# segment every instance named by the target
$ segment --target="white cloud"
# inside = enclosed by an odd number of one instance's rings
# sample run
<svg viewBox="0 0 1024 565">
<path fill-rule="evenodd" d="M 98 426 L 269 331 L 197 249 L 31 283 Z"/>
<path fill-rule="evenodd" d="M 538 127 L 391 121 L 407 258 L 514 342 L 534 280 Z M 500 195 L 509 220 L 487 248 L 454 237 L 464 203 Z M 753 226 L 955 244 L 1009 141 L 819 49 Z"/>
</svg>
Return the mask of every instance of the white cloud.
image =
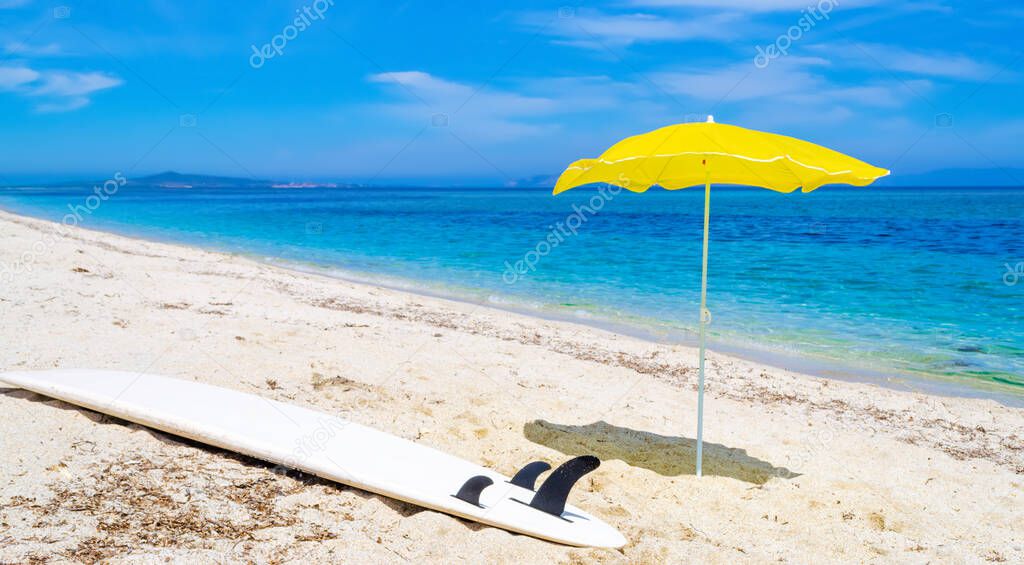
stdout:
<svg viewBox="0 0 1024 565">
<path fill-rule="evenodd" d="M 668 7 L 707 8 L 737 10 L 748 12 L 764 12 L 799 11 L 808 8 L 822 9 L 825 4 L 832 4 L 834 9 L 845 8 L 857 8 L 881 4 L 884 0 L 721 0 L 632 0 L 631 4 L 640 6 L 653 7 Z"/>
<path fill-rule="evenodd" d="M 490 113 L 509 115 L 535 115 L 549 112 L 552 108 L 552 101 L 546 98 L 525 96 L 520 94 L 445 80 L 421 71 L 406 71 L 402 72 L 381 73 L 370 76 L 371 82 L 395 84 L 402 87 L 407 93 L 412 94 L 430 106 L 438 108 L 438 111 L 455 112 L 464 103 L 468 106 L 485 106 Z"/>
<path fill-rule="evenodd" d="M 361 144 L 345 148 L 346 159 L 359 154 L 360 165 L 386 176 L 395 160 L 394 169 L 416 170 L 424 175 L 493 174 L 499 171 L 504 180 L 562 166 L 560 154 L 589 154 L 604 139 L 622 137 L 637 127 L 652 129 L 664 119 L 665 111 L 637 92 L 650 87 L 615 81 L 604 75 L 511 79 L 502 80 L 482 86 L 453 80 L 414 70 L 371 75 L 368 79 L 386 90 L 386 101 L 354 112 L 340 109 L 336 116 L 347 123 L 373 123 L 379 133 L 371 149 Z M 630 118 L 628 129 L 609 117 L 628 105 Z M 447 127 L 431 127 L 435 113 L 447 116 Z"/>
<path fill-rule="evenodd" d="M 523 118 L 575 113 L 613 107 L 621 101 L 623 94 L 635 89 L 633 85 L 616 81 L 604 75 L 526 79 L 516 81 L 511 87 L 492 84 L 468 84 L 444 79 L 422 71 L 402 71 L 370 75 L 369 81 L 391 86 L 395 93 L 405 95 L 403 104 L 418 104 L 419 115 L 432 109 L 438 112 L 484 114 Z"/>
<path fill-rule="evenodd" d="M 15 90 L 23 85 L 31 83 L 39 78 L 39 73 L 29 68 L 21 66 L 10 66 L 6 67 L 0 67 L 0 90 Z"/>
<path fill-rule="evenodd" d="M 772 12 L 798 12 L 804 10 L 825 12 L 839 10 L 873 7 L 882 7 L 895 11 L 908 12 L 933 11 L 950 13 L 953 9 L 941 0 L 924 0 L 920 1 L 888 2 L 884 0 L 631 0 L 630 5 L 651 8 L 702 8 L 740 11 L 748 13 L 755 12 L 765 13 Z"/>
<path fill-rule="evenodd" d="M 496 90 L 492 87 L 479 89 L 475 86 L 443 79 L 421 71 L 402 71 L 370 75 L 369 81 L 387 86 L 400 100 L 376 106 L 375 110 L 412 124 L 429 124 L 436 119 L 442 119 L 455 130 L 479 140 L 508 139 L 541 134 L 551 130 L 543 124 L 532 123 L 526 118 L 549 111 L 552 102 L 542 97 L 532 97 L 510 92 Z"/>
<path fill-rule="evenodd" d="M 94 92 L 118 86 L 124 83 L 119 78 L 97 72 L 82 73 L 78 72 L 53 71 L 46 73 L 42 76 L 41 85 L 34 89 L 34 95 L 50 95 L 62 97 L 71 97 L 84 96 Z"/>
<path fill-rule="evenodd" d="M 936 51 L 911 50 L 892 45 L 865 43 L 842 42 L 825 45 L 816 45 L 811 47 L 817 52 L 825 52 L 848 65 L 913 74 L 923 76 L 963 80 L 985 80 L 996 74 L 999 70 L 997 66 L 974 59 L 966 55 Z"/>
<path fill-rule="evenodd" d="M 670 71 L 653 74 L 651 79 L 671 93 L 713 103 L 740 103 L 757 100 L 765 100 L 817 112 L 827 109 L 833 118 L 849 117 L 849 112 L 837 108 L 851 106 L 882 108 L 897 108 L 905 104 L 908 94 L 900 89 L 906 88 L 904 82 L 894 81 L 865 84 L 844 84 L 829 80 L 827 73 L 831 66 L 828 61 L 820 58 L 791 56 L 773 61 L 768 67 L 760 69 L 749 63 L 740 63 L 713 70 Z M 930 89 L 929 81 L 912 81 L 914 89 L 921 92 Z"/>
<path fill-rule="evenodd" d="M 81 108 L 89 104 L 91 94 L 121 85 L 123 81 L 117 77 L 98 72 L 77 72 L 58 70 L 37 70 L 24 66 L 0 66 L 0 91 L 12 92 L 37 100 L 36 110 L 42 112 L 63 112 Z"/>
<path fill-rule="evenodd" d="M 3 50 L 9 56 L 35 57 L 50 56 L 61 54 L 61 50 L 60 45 L 56 43 L 36 44 L 38 45 L 15 41 L 10 41 L 4 44 Z"/>
<path fill-rule="evenodd" d="M 470 94 L 471 88 L 443 80 L 423 71 L 397 71 L 395 72 L 386 72 L 369 75 L 369 81 L 377 83 L 392 83 L 418 91 L 417 94 L 434 94 L 442 97 L 454 94 Z"/>
<path fill-rule="evenodd" d="M 416 170 L 428 175 L 492 173 L 498 168 L 512 178 L 537 170 L 554 170 L 563 165 L 564 155 L 597 155 L 612 140 L 685 119 L 688 113 L 713 107 L 719 121 L 804 137 L 839 148 L 856 147 L 842 140 L 850 125 L 876 132 L 887 125 L 888 116 L 896 116 L 912 97 L 900 92 L 901 82 L 860 83 L 834 77 L 830 62 L 822 58 L 790 56 L 759 70 L 750 61 L 711 69 L 695 65 L 692 70 L 671 69 L 646 75 L 651 79 L 625 83 L 603 76 L 522 79 L 490 85 L 476 93 L 460 112 L 453 112 L 477 89 L 476 85 L 451 80 L 418 70 L 374 75 L 369 78 L 384 87 L 398 101 L 374 107 L 374 118 L 383 132 L 396 132 L 375 147 L 346 147 L 346 159 L 357 153 L 370 171 L 397 169 Z M 450 120 L 447 128 L 428 127 L 432 112 L 448 113 Z M 404 127 L 392 130 L 390 124 L 380 123 L 382 114 L 396 120 Z"/>
<path fill-rule="evenodd" d="M 89 104 L 90 100 L 87 97 L 77 96 L 59 100 L 54 102 L 44 102 L 37 105 L 36 110 L 41 113 L 56 113 L 72 111 L 83 107 Z"/>
<path fill-rule="evenodd" d="M 744 31 L 744 16 L 737 13 L 718 13 L 695 18 L 671 18 L 645 13 L 609 14 L 598 11 L 580 9 L 569 17 L 552 18 L 550 14 L 534 12 L 524 14 L 521 18 L 522 23 L 554 38 L 556 43 L 594 49 L 603 49 L 609 47 L 623 47 L 642 42 L 674 42 L 698 40 L 726 40 L 740 36 Z"/>
</svg>

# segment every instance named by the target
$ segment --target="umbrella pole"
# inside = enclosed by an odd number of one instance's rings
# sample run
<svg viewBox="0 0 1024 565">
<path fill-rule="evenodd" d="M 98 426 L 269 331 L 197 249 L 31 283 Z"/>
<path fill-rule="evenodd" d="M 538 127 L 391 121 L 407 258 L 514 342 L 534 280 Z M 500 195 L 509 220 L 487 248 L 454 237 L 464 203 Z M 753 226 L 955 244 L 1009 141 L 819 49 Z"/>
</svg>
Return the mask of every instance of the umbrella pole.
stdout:
<svg viewBox="0 0 1024 565">
<path fill-rule="evenodd" d="M 705 356 L 706 324 L 709 317 L 709 313 L 706 307 L 708 255 L 710 203 L 710 173 L 705 164 L 706 173 L 703 236 L 702 271 L 700 309 L 699 354 L 698 408 L 698 415 L 696 453 L 696 476 L 701 478 L 702 474 L 703 413 L 703 407 L 705 372 Z"/>
</svg>

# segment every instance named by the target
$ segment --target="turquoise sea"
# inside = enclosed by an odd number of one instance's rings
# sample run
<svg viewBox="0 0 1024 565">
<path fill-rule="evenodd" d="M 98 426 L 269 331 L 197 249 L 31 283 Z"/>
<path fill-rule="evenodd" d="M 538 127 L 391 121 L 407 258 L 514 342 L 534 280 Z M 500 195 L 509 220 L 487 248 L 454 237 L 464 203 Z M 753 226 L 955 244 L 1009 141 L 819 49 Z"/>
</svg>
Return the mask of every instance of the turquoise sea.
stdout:
<svg viewBox="0 0 1024 565">
<path fill-rule="evenodd" d="M 580 189 L 553 198 L 546 189 L 436 188 L 174 189 L 128 185 L 87 213 L 78 208 L 84 227 L 238 253 L 336 276 L 359 279 L 634 331 L 659 339 L 692 342 L 698 315 L 703 190 L 614 194 Z M 783 195 L 764 190 L 714 187 L 712 197 L 709 299 L 713 347 L 790 364 L 791 359 L 817 363 L 834 375 L 880 375 L 915 378 L 960 390 L 1024 396 L 1024 188 L 874 188 L 827 187 L 810 194 Z M 58 221 L 92 194 L 92 187 L 0 188 L 0 209 Z"/>
</svg>

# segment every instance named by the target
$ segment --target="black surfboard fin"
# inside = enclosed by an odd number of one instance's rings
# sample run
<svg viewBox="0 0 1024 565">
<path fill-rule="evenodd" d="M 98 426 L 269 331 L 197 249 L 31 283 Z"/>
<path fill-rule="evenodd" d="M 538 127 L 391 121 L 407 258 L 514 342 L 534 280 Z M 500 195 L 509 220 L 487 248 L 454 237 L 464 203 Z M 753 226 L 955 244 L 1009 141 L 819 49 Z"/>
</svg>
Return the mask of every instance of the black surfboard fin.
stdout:
<svg viewBox="0 0 1024 565">
<path fill-rule="evenodd" d="M 540 474 L 552 468 L 548 463 L 541 461 L 534 461 L 521 468 L 509 482 L 509 483 L 532 491 L 535 490 L 535 483 Z"/>
<path fill-rule="evenodd" d="M 456 494 L 452 496 L 481 508 L 484 508 L 480 503 L 480 495 L 484 489 L 492 485 L 494 481 L 490 478 L 482 475 L 472 477 L 465 482 Z"/>
<path fill-rule="evenodd" d="M 591 454 L 577 457 L 566 462 L 553 471 L 537 491 L 529 506 L 555 516 L 561 517 L 570 491 L 577 481 L 586 474 L 594 470 L 600 465 L 600 460 Z"/>
</svg>

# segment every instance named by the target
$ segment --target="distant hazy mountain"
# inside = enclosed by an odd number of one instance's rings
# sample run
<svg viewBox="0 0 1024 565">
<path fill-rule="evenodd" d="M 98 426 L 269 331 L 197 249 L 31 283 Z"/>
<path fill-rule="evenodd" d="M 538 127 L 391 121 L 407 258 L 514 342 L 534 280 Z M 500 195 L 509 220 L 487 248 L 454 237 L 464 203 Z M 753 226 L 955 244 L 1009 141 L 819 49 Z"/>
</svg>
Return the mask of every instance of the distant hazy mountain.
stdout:
<svg viewBox="0 0 1024 565">
<path fill-rule="evenodd" d="M 1024 169 L 1018 168 L 1001 168 L 975 169 L 961 168 L 959 169 L 944 169 L 918 174 L 901 174 L 897 172 L 876 182 L 877 186 L 959 186 L 970 187 L 1015 186 L 1024 186 Z M 536 175 L 509 182 L 505 186 L 525 188 L 552 188 L 557 180 L 558 175 Z"/>
<path fill-rule="evenodd" d="M 265 187 L 273 185 L 274 181 L 243 178 L 196 174 L 185 174 L 172 171 L 168 171 L 152 175 L 128 179 L 127 185 L 156 186 L 171 188 L 232 188 Z"/>
<path fill-rule="evenodd" d="M 943 169 L 924 173 L 907 175 L 896 173 L 878 181 L 878 185 L 890 186 L 1024 186 L 1024 169 L 1018 168 L 991 168 L 977 169 L 959 168 L 957 169 Z"/>
<path fill-rule="evenodd" d="M 547 174 L 549 175 L 536 175 L 512 181 L 506 183 L 506 187 L 529 188 L 553 188 L 557 180 L 559 175 L 555 174 L 553 175 Z"/>
<path fill-rule="evenodd" d="M 139 177 L 127 177 L 126 186 L 143 186 L 180 189 L 197 188 L 324 188 L 354 187 L 359 185 L 297 181 L 282 181 L 184 173 L 167 171 L 157 174 Z M 92 180 L 88 181 L 68 181 L 43 185 L 60 187 L 69 186 L 85 186 L 102 184 L 105 180 Z"/>
</svg>

